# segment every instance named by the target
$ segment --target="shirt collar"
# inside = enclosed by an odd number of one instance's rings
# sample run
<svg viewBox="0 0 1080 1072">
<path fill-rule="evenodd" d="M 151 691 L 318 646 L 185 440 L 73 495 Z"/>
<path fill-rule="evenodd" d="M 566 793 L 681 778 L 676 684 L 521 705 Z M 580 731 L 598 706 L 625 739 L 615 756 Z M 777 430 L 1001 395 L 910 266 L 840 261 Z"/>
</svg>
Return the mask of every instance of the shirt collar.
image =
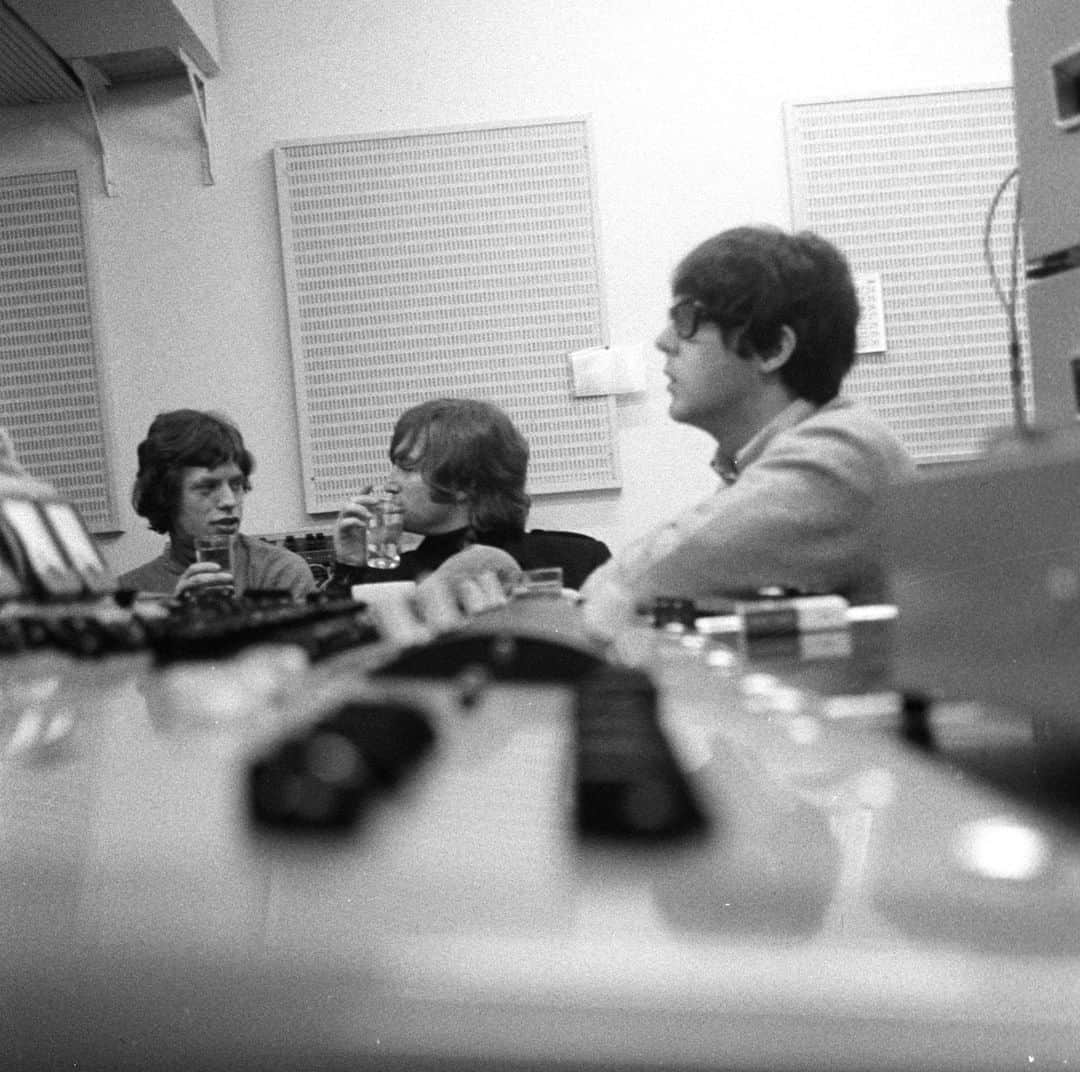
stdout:
<svg viewBox="0 0 1080 1072">
<path fill-rule="evenodd" d="M 807 399 L 797 398 L 788 405 L 763 427 L 732 457 L 725 455 L 718 449 L 711 462 L 712 467 L 726 485 L 734 484 L 739 475 L 763 453 L 768 445 L 777 435 L 794 427 L 815 412 L 818 407 Z"/>
</svg>

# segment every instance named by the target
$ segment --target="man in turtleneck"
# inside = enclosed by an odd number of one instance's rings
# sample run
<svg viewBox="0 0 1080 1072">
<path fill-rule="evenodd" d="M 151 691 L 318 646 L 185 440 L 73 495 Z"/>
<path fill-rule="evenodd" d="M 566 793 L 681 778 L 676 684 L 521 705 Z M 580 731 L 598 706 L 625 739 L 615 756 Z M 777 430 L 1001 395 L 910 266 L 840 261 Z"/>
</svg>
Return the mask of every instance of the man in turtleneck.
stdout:
<svg viewBox="0 0 1080 1072">
<path fill-rule="evenodd" d="M 417 547 L 402 554 L 400 565 L 392 570 L 335 563 L 326 590 L 347 592 L 354 584 L 421 579 L 464 548 L 477 544 L 506 550 L 524 570 L 545 566 L 561 566 L 565 586 L 576 589 L 594 568 L 611 556 L 604 543 L 578 533 L 525 529 L 531 499 L 526 492 L 529 445 L 506 413 L 491 403 L 473 399 L 439 398 L 411 407 L 399 417 L 392 434 L 389 454 L 392 470 L 386 489 L 393 492 L 404 514 L 404 529 L 423 538 Z M 348 501 L 337 519 L 336 532 L 368 523 L 377 497 L 369 490 Z"/>
<path fill-rule="evenodd" d="M 152 530 L 170 536 L 162 555 L 118 577 L 120 587 L 151 593 L 181 596 L 217 589 L 233 589 L 239 595 L 250 589 L 288 591 L 296 600 L 315 590 L 315 579 L 303 558 L 290 550 L 240 534 L 245 493 L 249 490 L 254 458 L 246 448 L 239 430 L 222 415 L 188 409 L 160 413 L 152 422 L 146 438 L 138 447 L 138 470 L 131 501 L 137 514 L 147 519 Z M 226 535 L 233 538 L 233 569 L 231 573 L 212 562 L 196 562 L 195 539 L 211 535 Z"/>
</svg>

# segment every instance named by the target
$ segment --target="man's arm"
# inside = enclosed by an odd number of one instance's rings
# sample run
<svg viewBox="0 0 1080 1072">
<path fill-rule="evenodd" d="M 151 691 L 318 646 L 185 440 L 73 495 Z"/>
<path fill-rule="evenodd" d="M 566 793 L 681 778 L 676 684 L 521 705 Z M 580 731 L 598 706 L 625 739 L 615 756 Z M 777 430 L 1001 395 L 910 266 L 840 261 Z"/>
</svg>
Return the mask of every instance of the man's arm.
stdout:
<svg viewBox="0 0 1080 1072">
<path fill-rule="evenodd" d="M 594 573 L 582 590 L 587 616 L 603 633 L 617 627 L 635 607 L 662 595 L 693 597 L 723 595 L 777 584 L 817 592 L 837 592 L 858 601 L 882 598 L 883 570 L 875 525 L 877 506 L 890 481 L 911 471 L 906 454 L 894 438 L 875 421 L 847 418 L 813 419 L 778 437 L 740 479 L 638 541 Z"/>
</svg>

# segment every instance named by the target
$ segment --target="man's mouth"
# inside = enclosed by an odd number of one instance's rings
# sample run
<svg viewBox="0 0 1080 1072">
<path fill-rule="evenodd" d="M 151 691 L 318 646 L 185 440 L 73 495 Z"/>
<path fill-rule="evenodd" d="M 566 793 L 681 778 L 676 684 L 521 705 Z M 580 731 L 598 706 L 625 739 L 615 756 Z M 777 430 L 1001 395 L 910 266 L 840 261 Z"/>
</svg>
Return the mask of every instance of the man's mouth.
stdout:
<svg viewBox="0 0 1080 1072">
<path fill-rule="evenodd" d="M 213 522 L 212 526 L 215 530 L 231 534 L 238 530 L 240 523 L 239 519 L 235 518 L 225 518 Z"/>
</svg>

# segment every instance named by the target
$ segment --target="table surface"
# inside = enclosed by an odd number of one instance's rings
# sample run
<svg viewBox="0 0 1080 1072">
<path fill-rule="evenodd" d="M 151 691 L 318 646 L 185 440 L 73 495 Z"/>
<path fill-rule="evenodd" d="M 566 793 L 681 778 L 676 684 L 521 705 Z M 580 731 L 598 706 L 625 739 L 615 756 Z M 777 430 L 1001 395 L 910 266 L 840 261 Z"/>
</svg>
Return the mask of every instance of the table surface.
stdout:
<svg viewBox="0 0 1080 1072">
<path fill-rule="evenodd" d="M 0 663 L 0 1051 L 2 1068 L 485 1068 L 974 1069 L 1065 1068 L 1080 1061 L 1080 830 L 1066 809 L 1043 806 L 1033 778 L 993 779 L 978 756 L 1043 757 L 1030 720 L 958 703 L 934 713 L 937 752 L 927 755 L 901 740 L 889 672 L 889 626 L 834 637 L 747 651 L 733 643 L 637 630 L 630 645 L 661 686 L 664 722 L 713 822 L 703 841 L 662 848 L 599 848 L 579 842 L 570 826 L 572 690 L 563 684 L 497 683 L 466 709 L 447 682 L 369 678 L 363 650 L 308 667 L 294 649 L 253 648 L 230 660 L 156 668 L 141 654 L 84 662 L 49 653 Z M 436 747 L 414 777 L 343 836 L 285 837 L 250 822 L 245 771 L 270 743 L 344 698 L 388 694 L 423 704 L 437 731 Z"/>
</svg>

